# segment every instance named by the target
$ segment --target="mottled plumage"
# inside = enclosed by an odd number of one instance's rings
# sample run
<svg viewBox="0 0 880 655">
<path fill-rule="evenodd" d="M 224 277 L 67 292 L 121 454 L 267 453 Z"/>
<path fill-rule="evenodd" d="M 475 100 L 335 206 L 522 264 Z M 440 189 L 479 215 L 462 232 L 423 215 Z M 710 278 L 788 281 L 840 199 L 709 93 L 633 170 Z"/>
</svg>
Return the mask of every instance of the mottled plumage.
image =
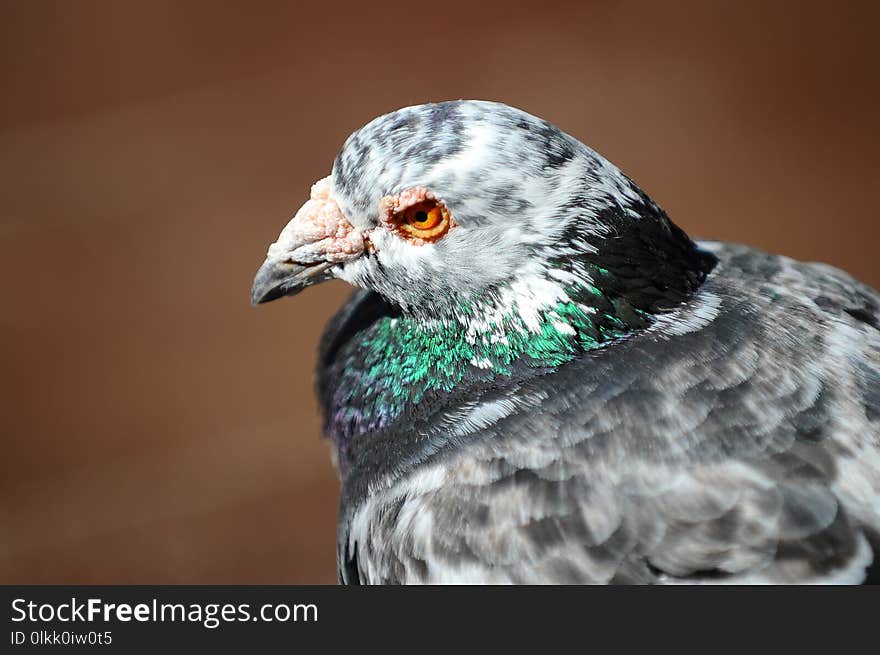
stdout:
<svg viewBox="0 0 880 655">
<path fill-rule="evenodd" d="M 461 102 L 407 108 L 378 119 L 350 137 L 333 166 L 331 197 L 346 221 L 345 239 L 364 234 L 364 250 L 320 269 L 300 257 L 303 239 L 276 243 L 254 286 L 255 302 L 276 297 L 331 274 L 361 287 L 330 324 L 322 342 L 317 373 L 320 402 L 343 481 L 338 554 L 341 581 L 349 583 L 487 582 L 516 583 L 863 582 L 880 547 L 880 296 L 837 269 L 716 242 L 692 243 L 638 187 L 598 154 L 541 120 L 497 103 Z M 381 227 L 376 208 L 382 198 L 417 186 L 432 189 L 458 223 L 438 242 L 417 247 Z"/>
</svg>

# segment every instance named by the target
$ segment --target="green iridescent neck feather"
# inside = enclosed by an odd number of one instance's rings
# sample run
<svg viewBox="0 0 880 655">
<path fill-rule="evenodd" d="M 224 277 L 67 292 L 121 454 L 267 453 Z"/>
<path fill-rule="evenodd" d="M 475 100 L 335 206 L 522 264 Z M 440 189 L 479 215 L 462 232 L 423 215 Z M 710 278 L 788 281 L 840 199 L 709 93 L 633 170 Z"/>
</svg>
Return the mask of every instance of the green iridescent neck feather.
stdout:
<svg viewBox="0 0 880 655">
<path fill-rule="evenodd" d="M 650 315 L 632 307 L 622 299 L 608 296 L 590 282 L 581 281 L 565 286 L 545 278 L 538 284 L 523 283 L 521 292 L 538 291 L 526 297 L 498 296 L 461 303 L 455 315 L 444 318 L 428 319 L 406 315 L 382 317 L 343 347 L 339 354 L 341 380 L 337 381 L 330 418 L 331 432 L 351 435 L 381 429 L 401 415 L 408 405 L 417 405 L 428 395 L 451 392 L 465 380 L 486 381 L 513 375 L 516 368 L 522 366 L 552 370 L 583 353 L 625 336 L 650 324 Z"/>
</svg>

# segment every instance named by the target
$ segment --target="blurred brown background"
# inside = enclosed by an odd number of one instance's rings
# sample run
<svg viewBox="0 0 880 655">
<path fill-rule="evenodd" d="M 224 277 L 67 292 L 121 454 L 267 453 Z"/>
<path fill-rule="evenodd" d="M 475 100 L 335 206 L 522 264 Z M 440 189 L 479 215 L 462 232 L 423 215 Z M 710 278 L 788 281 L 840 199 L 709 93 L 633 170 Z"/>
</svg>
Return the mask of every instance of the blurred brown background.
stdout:
<svg viewBox="0 0 880 655">
<path fill-rule="evenodd" d="M 348 292 L 337 282 L 259 309 L 249 307 L 249 286 L 267 246 L 330 165 L 345 136 L 375 115 L 412 103 L 463 97 L 501 100 L 545 117 L 599 150 L 629 173 L 691 234 L 745 242 L 801 258 L 829 261 L 880 287 L 878 257 L 878 12 L 865 3 L 659 3 L 655 2 L 421 3 L 111 2 L 26 0 L 1 4 L 2 94 L 0 112 L 0 313 L 3 412 L 0 464 L 0 583 L 306 583 L 334 581 L 336 481 L 320 431 L 312 389 L 313 355 L 322 325 Z"/>
</svg>

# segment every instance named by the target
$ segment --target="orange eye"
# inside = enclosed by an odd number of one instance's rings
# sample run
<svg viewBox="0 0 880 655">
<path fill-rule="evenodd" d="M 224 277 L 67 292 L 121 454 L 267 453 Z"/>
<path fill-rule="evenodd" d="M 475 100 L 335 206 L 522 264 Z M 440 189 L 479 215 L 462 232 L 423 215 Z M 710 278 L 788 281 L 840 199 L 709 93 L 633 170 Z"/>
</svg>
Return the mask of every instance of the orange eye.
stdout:
<svg viewBox="0 0 880 655">
<path fill-rule="evenodd" d="M 449 227 L 450 222 L 448 212 L 443 206 L 432 200 L 426 200 L 409 207 L 400 214 L 400 228 L 412 236 L 428 241 L 435 239 L 444 234 Z"/>
</svg>

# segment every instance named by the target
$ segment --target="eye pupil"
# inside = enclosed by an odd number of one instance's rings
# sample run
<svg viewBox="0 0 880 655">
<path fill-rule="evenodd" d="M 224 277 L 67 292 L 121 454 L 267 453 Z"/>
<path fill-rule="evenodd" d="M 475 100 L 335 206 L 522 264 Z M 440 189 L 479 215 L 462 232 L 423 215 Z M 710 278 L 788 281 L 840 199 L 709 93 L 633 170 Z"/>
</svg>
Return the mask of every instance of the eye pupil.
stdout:
<svg viewBox="0 0 880 655">
<path fill-rule="evenodd" d="M 414 218 L 415 222 L 419 223 L 423 223 L 427 221 L 428 217 L 427 212 L 423 210 L 418 210 L 420 211 L 415 212 Z"/>
</svg>

